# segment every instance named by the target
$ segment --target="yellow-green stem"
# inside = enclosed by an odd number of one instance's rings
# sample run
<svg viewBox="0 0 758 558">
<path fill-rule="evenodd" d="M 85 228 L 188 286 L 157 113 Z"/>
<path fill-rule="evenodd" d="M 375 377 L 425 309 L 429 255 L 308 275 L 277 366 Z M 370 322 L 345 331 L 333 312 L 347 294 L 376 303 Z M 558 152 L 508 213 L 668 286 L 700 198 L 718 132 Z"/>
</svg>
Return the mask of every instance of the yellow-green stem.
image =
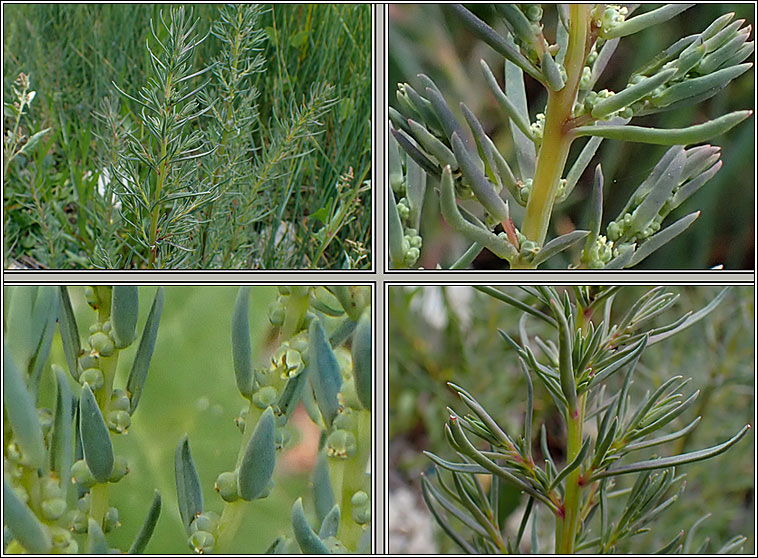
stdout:
<svg viewBox="0 0 758 558">
<path fill-rule="evenodd" d="M 338 537 L 348 549 L 355 551 L 363 533 L 363 526 L 354 521 L 352 512 L 353 508 L 352 497 L 358 491 L 363 490 L 370 494 L 370 490 L 366 480 L 366 467 L 370 454 L 370 444 L 362 443 L 371 439 L 371 413 L 367 410 L 360 410 L 358 414 L 358 423 L 357 436 L 358 448 L 354 456 L 343 461 L 341 484 L 341 492 L 337 492 L 338 498 L 341 494 L 340 510 L 342 515 L 338 532 Z M 333 484 L 333 489 L 338 490 L 338 487 Z"/>
<path fill-rule="evenodd" d="M 570 19 L 569 40 L 564 65 L 567 75 L 565 86 L 558 92 L 549 89 L 542 143 L 538 155 L 532 189 L 527 205 L 525 218 L 522 227 L 522 233 L 529 239 L 542 246 L 545 240 L 554 202 L 568 155 L 572 139 L 565 129 L 565 124 L 571 117 L 585 61 L 590 27 L 590 4 L 570 4 Z"/>
<path fill-rule="evenodd" d="M 577 467 L 566 477 L 563 507 L 563 519 L 557 519 L 558 525 L 556 543 L 556 554 L 570 554 L 574 553 L 576 537 L 578 529 L 582 487 L 579 482 L 580 478 L 581 467 Z M 566 461 L 570 462 L 579 454 L 582 444 L 583 428 L 586 394 L 582 394 L 577 401 L 577 408 L 568 411 L 567 422 L 567 452 Z"/>
</svg>

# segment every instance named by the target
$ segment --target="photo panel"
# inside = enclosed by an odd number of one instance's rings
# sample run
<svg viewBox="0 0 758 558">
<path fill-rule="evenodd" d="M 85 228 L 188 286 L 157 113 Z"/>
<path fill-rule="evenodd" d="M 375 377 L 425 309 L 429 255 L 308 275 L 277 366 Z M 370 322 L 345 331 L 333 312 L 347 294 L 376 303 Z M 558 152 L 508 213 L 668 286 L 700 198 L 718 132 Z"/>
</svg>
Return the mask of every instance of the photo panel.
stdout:
<svg viewBox="0 0 758 558">
<path fill-rule="evenodd" d="M 373 270 L 373 75 L 374 7 L 370 4 L 38 4 L 4 3 L 4 165 L 4 269 L 91 270 Z"/>
<path fill-rule="evenodd" d="M 652 553 L 662 550 L 691 554 L 754 551 L 754 420 L 755 294 L 754 285 L 557 285 L 413 284 L 391 282 L 386 285 L 388 416 L 388 553 L 393 554 L 493 554 Z"/>
<path fill-rule="evenodd" d="M 603 269 L 670 270 L 753 270 L 755 245 L 755 95 L 753 63 L 755 11 L 750 4 L 605 5 L 401 3 L 388 5 L 386 78 L 389 182 L 386 186 L 387 270 L 599 270 Z"/>
<path fill-rule="evenodd" d="M 372 283 L 318 285 L 302 283 L 287 285 L 49 285 L 18 284 L 5 287 L 5 329 L 3 377 L 5 438 L 3 515 L 6 552 L 54 553 L 59 551 L 106 554 L 115 548 L 122 552 L 177 555 L 188 553 L 245 554 L 373 553 L 376 455 L 374 418 L 375 294 Z"/>
</svg>

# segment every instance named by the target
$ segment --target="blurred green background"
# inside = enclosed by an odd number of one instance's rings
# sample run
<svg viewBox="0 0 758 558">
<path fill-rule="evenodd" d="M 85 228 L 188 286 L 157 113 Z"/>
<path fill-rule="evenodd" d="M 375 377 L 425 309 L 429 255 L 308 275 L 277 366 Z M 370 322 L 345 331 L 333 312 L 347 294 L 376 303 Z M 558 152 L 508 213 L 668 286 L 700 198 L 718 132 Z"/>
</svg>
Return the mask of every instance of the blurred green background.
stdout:
<svg viewBox="0 0 758 558">
<path fill-rule="evenodd" d="M 127 457 L 131 471 L 121 482 L 111 485 L 111 502 L 118 507 L 121 526 L 107 536 L 111 547 L 128 548 L 144 519 L 156 488 L 162 493 L 162 511 L 154 534 L 146 549 L 150 553 L 191 553 L 177 507 L 174 473 L 174 451 L 181 436 L 187 432 L 194 461 L 199 472 L 206 509 L 221 513 L 224 503 L 213 488 L 218 473 L 233 469 L 240 446 L 241 434 L 233 421 L 245 404 L 235 385 L 231 348 L 231 317 L 238 288 L 223 286 L 168 286 L 156 346 L 145 389 L 127 435 L 113 437 L 115 453 Z M 236 536 L 235 553 L 263 553 L 278 535 L 291 535 L 290 510 L 297 497 L 304 496 L 306 512 L 310 514 L 310 474 L 282 466 L 287 452 L 279 455 L 274 478 L 275 486 L 268 498 L 245 505 L 243 522 Z M 275 337 L 266 317 L 268 304 L 276 298 L 276 287 L 256 286 L 251 291 L 250 322 L 256 366 L 267 366 Z M 84 287 L 69 287 L 80 331 L 85 331 L 97 316 L 84 301 Z M 137 344 L 133 343 L 121 356 L 115 387 L 124 387 Z M 140 332 L 148 314 L 156 287 L 140 287 Z M 56 334 L 50 362 L 65 363 L 59 336 Z M 303 434 L 290 427 L 293 437 L 293 449 Z M 55 394 L 55 387 L 42 385 L 41 393 Z"/>
<path fill-rule="evenodd" d="M 475 396 L 507 432 L 522 431 L 526 388 L 516 357 L 497 332 L 498 327 L 518 339 L 519 311 L 465 286 L 391 287 L 388 299 L 388 366 L 389 470 L 390 488 L 408 487 L 416 494 L 419 510 L 432 521 L 420 495 L 419 474 L 431 470 L 431 463 L 421 452 L 429 449 L 447 460 L 456 458 L 442 434 L 448 406 L 461 413 L 466 409 L 445 383 L 452 380 Z M 665 429 L 671 433 L 701 415 L 702 421 L 691 435 L 671 445 L 656 448 L 660 456 L 721 444 L 747 423 L 755 425 L 754 287 L 732 287 L 725 300 L 700 323 L 644 351 L 631 393 L 633 405 L 647 391 L 677 373 L 692 379 L 684 394 L 702 390 L 696 404 Z M 618 552 L 638 552 L 662 547 L 681 529 L 687 529 L 708 511 L 714 515 L 699 528 L 692 548 L 698 548 L 706 536 L 711 538 L 711 549 L 716 549 L 736 534 L 748 537 L 743 552 L 754 552 L 754 524 L 755 435 L 750 434 L 728 452 L 709 461 L 681 466 L 677 472 L 687 474 L 687 487 L 680 500 L 660 517 L 653 532 L 636 536 Z M 543 385 L 535 380 L 534 433 L 545 423 L 551 452 L 561 462 L 566 429 Z M 696 311 L 713 299 L 722 287 L 692 286 L 669 288 L 680 295 L 678 302 L 653 322 L 653 326 L 670 323 L 688 311 Z M 629 286 L 617 295 L 611 320 L 618 320 L 649 287 Z M 554 334 L 543 328 L 540 321 L 527 319 L 527 333 L 556 341 Z M 457 553 L 461 550 L 434 525 L 440 552 Z M 534 301 L 517 287 L 499 287 L 532 305 Z M 543 513 L 545 537 L 555 529 L 547 514 Z M 621 377 L 609 378 L 608 390 L 619 389 Z M 540 549 L 553 551 L 545 538 Z M 633 482 L 635 475 L 629 475 L 620 484 Z M 514 491 L 514 508 L 521 497 Z M 508 519 L 518 521 L 521 515 L 515 514 Z"/>
<path fill-rule="evenodd" d="M 508 159 L 512 156 L 510 137 L 500 109 L 484 81 L 479 62 L 483 57 L 501 80 L 503 59 L 488 46 L 475 38 L 456 20 L 445 15 L 438 4 L 390 4 L 389 11 L 388 96 L 390 105 L 396 107 L 397 83 L 407 82 L 417 87 L 417 74 L 424 73 L 433 79 L 455 112 L 462 101 L 477 115 L 485 130 Z M 754 117 L 711 143 L 722 147 L 723 167 L 709 183 L 668 217 L 668 223 L 696 210 L 702 210 L 701 216 L 686 232 L 642 263 L 640 269 L 703 269 L 722 264 L 728 269 L 754 269 L 755 123 Z M 587 220 L 585 207 L 589 198 L 591 171 L 601 161 L 605 177 L 605 204 L 603 226 L 616 217 L 632 193 L 665 151 L 666 147 L 605 140 L 576 189 L 564 204 L 557 206 L 551 224 L 553 235 L 584 227 Z M 662 25 L 623 39 L 595 89 L 621 90 L 632 72 L 681 37 L 704 30 L 716 17 L 731 11 L 751 24 L 755 24 L 753 3 L 733 4 L 706 3 L 697 5 Z M 735 110 L 754 109 L 754 68 L 713 98 L 681 110 L 635 119 L 634 124 L 666 128 L 681 127 L 704 121 Z M 436 196 L 431 186 L 428 190 L 421 228 L 424 244 L 419 265 L 432 269 L 439 260 L 449 265 L 469 246 L 445 225 L 440 215 Z M 532 122 L 544 109 L 546 94 L 542 87 L 527 76 L 526 84 Z M 471 10 L 498 30 L 503 30 L 489 4 L 470 4 Z M 554 40 L 555 9 L 545 7 L 546 36 Z M 492 256 L 475 263 L 475 267 L 506 267 Z M 521 219 L 522 206 L 511 202 L 511 210 L 517 225 Z M 575 142 L 569 161 L 580 151 L 583 142 Z M 554 265 L 565 268 L 566 262 L 557 261 Z M 639 9 L 653 9 L 658 4 Z"/>
</svg>

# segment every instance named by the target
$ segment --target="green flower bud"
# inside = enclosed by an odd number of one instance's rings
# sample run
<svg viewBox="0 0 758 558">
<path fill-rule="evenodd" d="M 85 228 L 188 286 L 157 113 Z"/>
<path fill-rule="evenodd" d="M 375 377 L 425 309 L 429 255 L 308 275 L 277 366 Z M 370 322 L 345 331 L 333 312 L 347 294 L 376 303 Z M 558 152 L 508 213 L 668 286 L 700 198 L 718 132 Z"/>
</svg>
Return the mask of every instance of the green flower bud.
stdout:
<svg viewBox="0 0 758 558">
<path fill-rule="evenodd" d="M 220 516 L 216 513 L 212 511 L 205 511 L 197 516 L 192 522 L 190 526 L 191 533 L 194 533 L 198 531 L 203 531 L 214 534 L 217 532 Z"/>
<path fill-rule="evenodd" d="M 328 456 L 343 459 L 351 458 L 357 452 L 357 445 L 355 437 L 353 433 L 342 429 L 335 429 L 329 436 L 326 443 L 327 449 L 326 451 Z"/>
<path fill-rule="evenodd" d="M 8 445 L 7 452 L 7 458 L 13 463 L 21 463 L 22 459 L 22 454 L 20 449 L 16 443 L 13 442 Z"/>
<path fill-rule="evenodd" d="M 539 245 L 535 242 L 530 240 L 526 240 L 521 243 L 520 251 L 520 255 L 522 259 L 528 260 L 532 259 L 536 255 L 539 250 Z"/>
<path fill-rule="evenodd" d="M 74 510 L 71 514 L 69 521 L 70 529 L 75 533 L 79 534 L 83 534 L 87 533 L 88 529 L 88 515 L 78 510 Z"/>
<path fill-rule="evenodd" d="M 404 261 L 406 265 L 411 266 L 415 265 L 418 260 L 420 256 L 420 250 L 414 247 L 410 247 L 404 254 Z"/>
<path fill-rule="evenodd" d="M 96 484 L 96 480 L 89 469 L 84 459 L 80 459 L 73 464 L 71 470 L 71 477 L 74 482 L 86 488 L 88 488 Z"/>
<path fill-rule="evenodd" d="M 609 240 L 614 241 L 620 238 L 623 233 L 622 227 L 615 221 L 611 221 L 607 227 L 607 236 Z"/>
<path fill-rule="evenodd" d="M 93 392 L 101 388 L 104 384 L 104 378 L 102 373 L 100 369 L 96 368 L 89 368 L 84 370 L 78 379 L 81 385 L 88 384 Z"/>
<path fill-rule="evenodd" d="M 277 287 L 279 294 L 285 296 L 290 295 L 291 293 L 290 287 L 282 285 Z"/>
<path fill-rule="evenodd" d="M 367 493 L 363 491 L 358 491 L 351 498 L 353 520 L 360 525 L 368 523 L 370 520 L 371 511 L 370 500 Z"/>
<path fill-rule="evenodd" d="M 355 385 L 355 381 L 352 376 L 343 382 L 340 393 L 342 407 L 349 408 L 358 410 L 362 409 L 362 405 L 358 396 Z M 342 413 L 343 416 L 352 415 L 352 413 Z"/>
<path fill-rule="evenodd" d="M 126 433 L 131 423 L 131 419 L 129 413 L 124 410 L 116 410 L 108 413 L 106 420 L 106 424 L 111 431 L 119 434 Z"/>
<path fill-rule="evenodd" d="M 103 532 L 108 533 L 120 525 L 118 518 L 119 517 L 117 508 L 113 507 L 109 507 L 104 517 L 103 522 Z"/>
<path fill-rule="evenodd" d="M 88 330 L 90 334 L 94 334 L 98 332 L 102 331 L 102 324 L 98 322 L 89 326 Z"/>
<path fill-rule="evenodd" d="M 65 512 L 67 508 L 67 502 L 62 498 L 53 498 L 51 499 L 43 500 L 40 506 L 43 517 L 47 520 L 54 521 L 60 518 Z"/>
<path fill-rule="evenodd" d="M 101 332 L 97 332 L 90 336 L 89 343 L 93 350 L 104 357 L 108 357 L 112 356 L 115 350 L 115 346 L 113 342 L 107 334 Z"/>
<path fill-rule="evenodd" d="M 130 470 L 126 458 L 122 456 L 116 456 L 114 460 L 114 464 L 112 473 L 107 482 L 115 483 L 120 481 Z"/>
<path fill-rule="evenodd" d="M 86 287 L 84 294 L 86 302 L 96 311 L 98 307 L 97 301 L 98 303 L 97 296 L 95 290 L 91 287 Z"/>
<path fill-rule="evenodd" d="M 287 349 L 285 353 L 283 361 L 285 366 L 282 376 L 284 379 L 296 376 L 303 370 L 304 366 L 301 353 L 299 351 L 292 349 Z"/>
<path fill-rule="evenodd" d="M 114 389 L 111 396 L 110 406 L 109 408 L 114 411 L 120 410 L 121 411 L 129 411 L 130 407 L 130 402 L 129 398 L 124 390 L 118 389 Z"/>
<path fill-rule="evenodd" d="M 358 423 L 358 415 L 347 408 L 346 408 L 334 418 L 333 425 L 334 429 L 346 430 L 353 432 L 357 431 Z"/>
<path fill-rule="evenodd" d="M 215 489 L 226 502 L 233 502 L 239 499 L 237 480 L 237 471 L 231 472 L 222 472 L 217 478 L 214 487 Z"/>
<path fill-rule="evenodd" d="M 102 331 L 107 334 L 111 332 L 112 326 L 112 322 L 109 320 L 105 321 L 102 326 Z"/>
<path fill-rule="evenodd" d="M 271 324 L 277 327 L 281 327 L 284 323 L 286 310 L 284 305 L 281 301 L 281 299 L 277 299 L 277 300 L 271 303 L 268 308 L 268 318 Z"/>
<path fill-rule="evenodd" d="M 524 6 L 525 10 L 525 15 L 531 22 L 535 23 L 540 21 L 543 15 L 543 11 L 541 5 L 537 4 L 529 4 Z"/>
<path fill-rule="evenodd" d="M 206 531 L 198 530 L 191 535 L 188 541 L 189 546 L 196 554 L 212 553 L 215 546 L 215 537 L 210 533 Z"/>
<path fill-rule="evenodd" d="M 78 510 L 85 514 L 89 514 L 91 498 L 90 492 L 86 492 L 77 502 L 77 506 Z"/>
<path fill-rule="evenodd" d="M 99 368 L 99 358 L 95 355 L 87 354 L 80 357 L 78 361 L 79 366 L 81 370 L 85 370 L 89 368 Z"/>
<path fill-rule="evenodd" d="M 272 386 L 264 386 L 252 395 L 252 402 L 258 407 L 265 410 L 267 407 L 272 405 L 277 401 L 278 393 L 276 389 Z"/>
</svg>

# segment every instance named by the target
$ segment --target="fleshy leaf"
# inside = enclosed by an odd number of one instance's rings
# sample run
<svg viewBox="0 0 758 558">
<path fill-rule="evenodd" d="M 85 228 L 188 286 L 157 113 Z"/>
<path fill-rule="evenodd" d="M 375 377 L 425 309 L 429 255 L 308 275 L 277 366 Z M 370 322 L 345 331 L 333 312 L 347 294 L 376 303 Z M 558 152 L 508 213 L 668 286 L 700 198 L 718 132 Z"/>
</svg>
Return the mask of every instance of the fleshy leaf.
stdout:
<svg viewBox="0 0 758 558">
<path fill-rule="evenodd" d="M 101 483 L 107 482 L 113 470 L 114 462 L 114 453 L 109 431 L 94 395 L 86 382 L 82 389 L 79 405 L 80 423 L 80 433 L 85 461 L 95 479 Z"/>
<path fill-rule="evenodd" d="M 4 477 L 3 484 L 3 522 L 10 530 L 16 540 L 29 552 L 37 554 L 48 554 L 52 548 L 52 540 L 49 530 L 43 525 L 32 511 L 19 497 Z"/>
<path fill-rule="evenodd" d="M 232 349 L 236 386 L 244 398 L 251 398 L 254 382 L 252 349 L 250 336 L 249 313 L 250 287 L 244 286 L 239 289 L 236 299 L 232 320 Z"/>
<path fill-rule="evenodd" d="M 342 382 L 342 378 L 336 357 L 327 339 L 322 325 L 319 319 L 313 319 L 309 327 L 309 353 L 311 374 L 310 376 L 314 391 L 316 402 L 326 423 L 327 428 L 331 428 L 332 422 L 339 412 L 340 405 L 338 397 Z"/>
<path fill-rule="evenodd" d="M 355 383 L 358 396 L 361 403 L 365 409 L 371 410 L 372 404 L 372 362 L 371 313 L 368 309 L 362 316 L 353 334 L 351 348 Z"/>
<path fill-rule="evenodd" d="M 136 337 L 136 328 L 139 308 L 138 293 L 138 287 L 131 285 L 114 285 L 112 291 L 111 315 L 112 331 L 116 348 L 124 348 L 130 345 Z"/>
<path fill-rule="evenodd" d="M 292 510 L 292 521 L 295 537 L 300 548 L 304 554 L 330 554 L 329 550 L 324 543 L 309 525 L 303 510 L 302 499 L 298 498 L 294 504 Z"/>
<path fill-rule="evenodd" d="M 259 497 L 266 489 L 272 477 L 276 460 L 275 427 L 273 408 L 268 406 L 257 423 L 247 446 L 239 468 L 238 479 L 238 491 L 241 498 L 250 501 Z"/>
<path fill-rule="evenodd" d="M 160 515 L 162 502 L 159 490 L 154 490 L 153 500 L 140 530 L 137 534 L 128 551 L 129 554 L 142 554 L 152 535 Z"/>
<path fill-rule="evenodd" d="M 39 468 L 43 466 L 45 455 L 45 450 L 41 428 L 34 399 L 28 390 L 22 373 L 15 362 L 4 339 L 3 372 L 3 385 L 4 409 L 14 434 L 16 442 L 21 450 L 24 463 L 33 468 Z"/>
<path fill-rule="evenodd" d="M 191 453 L 187 436 L 185 435 L 180 441 L 176 449 L 174 463 L 177 492 L 177 501 L 180 513 L 186 532 L 190 535 L 190 525 L 197 515 L 203 512 L 203 497 L 199 477 Z"/>
<path fill-rule="evenodd" d="M 69 370 L 73 378 L 78 381 L 79 373 L 77 360 L 81 352 L 81 346 L 78 328 L 68 292 L 67 286 L 59 286 L 59 312 L 58 323 L 64 352 Z"/>
<path fill-rule="evenodd" d="M 158 287 L 140 341 L 130 372 L 127 382 L 127 393 L 131 401 L 130 413 L 134 413 L 145 385 L 156 341 L 164 299 L 164 287 Z"/>
</svg>

